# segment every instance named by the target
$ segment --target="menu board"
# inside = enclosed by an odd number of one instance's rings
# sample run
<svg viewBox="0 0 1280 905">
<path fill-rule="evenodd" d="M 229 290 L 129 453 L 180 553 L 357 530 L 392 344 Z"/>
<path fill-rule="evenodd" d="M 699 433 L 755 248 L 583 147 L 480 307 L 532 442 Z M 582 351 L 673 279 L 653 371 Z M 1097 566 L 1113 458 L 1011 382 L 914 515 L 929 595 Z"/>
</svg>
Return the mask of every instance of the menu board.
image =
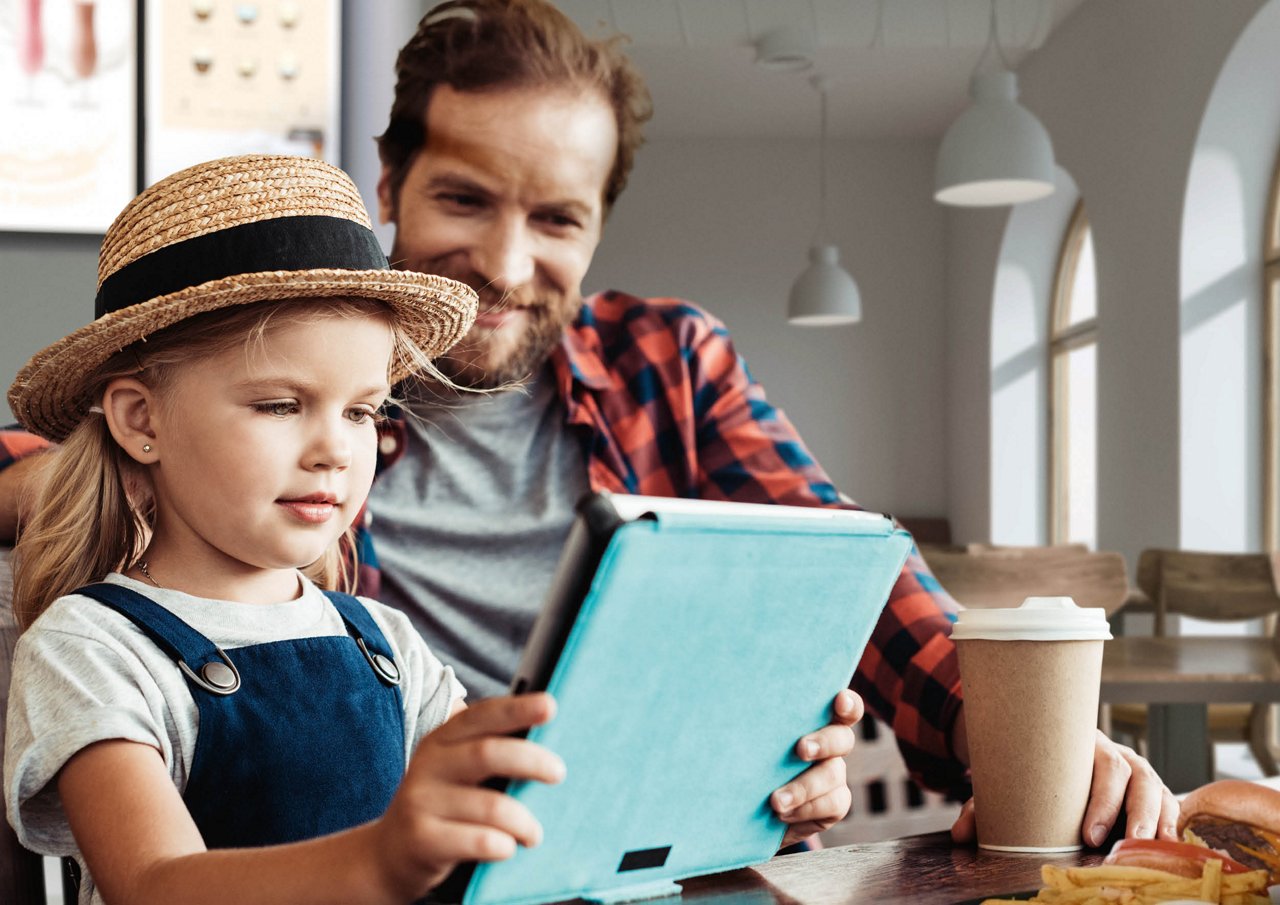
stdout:
<svg viewBox="0 0 1280 905">
<path fill-rule="evenodd" d="M 0 0 L 0 230 L 102 233 L 136 191 L 136 20 L 133 0 Z"/>
<path fill-rule="evenodd" d="M 146 0 L 144 24 L 144 183 L 148 184 L 179 169 L 216 157 L 255 152 L 301 154 L 338 163 L 341 0 Z"/>
</svg>

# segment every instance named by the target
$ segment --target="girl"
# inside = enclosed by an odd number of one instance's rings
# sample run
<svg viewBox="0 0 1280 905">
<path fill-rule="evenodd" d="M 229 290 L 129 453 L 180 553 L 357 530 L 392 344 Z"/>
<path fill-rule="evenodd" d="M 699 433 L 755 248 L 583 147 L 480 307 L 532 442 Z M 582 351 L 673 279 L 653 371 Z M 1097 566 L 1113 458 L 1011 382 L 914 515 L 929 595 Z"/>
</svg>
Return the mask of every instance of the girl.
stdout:
<svg viewBox="0 0 1280 905">
<path fill-rule="evenodd" d="M 106 233 L 100 258 L 97 320 L 35 356 L 10 388 L 10 406 L 26 428 L 62 444 L 45 470 L 43 497 L 16 548 L 15 611 L 26 629 L 15 652 L 4 768 L 8 817 L 26 847 L 79 863 L 81 903 L 406 902 L 423 894 L 461 860 L 502 858 L 539 840 L 541 828 L 521 804 L 480 784 L 493 775 L 556 782 L 564 769 L 554 754 L 509 735 L 550 718 L 553 704 L 545 695 L 493 699 L 463 711 L 463 690 L 399 612 L 330 590 L 345 580 L 339 541 L 362 507 L 375 471 L 375 420 L 393 382 L 432 369 L 429 362 L 465 333 L 476 314 L 474 293 L 442 277 L 388 270 L 355 187 L 340 170 L 310 159 L 252 156 L 200 164 L 157 183 L 129 204 Z"/>
</svg>

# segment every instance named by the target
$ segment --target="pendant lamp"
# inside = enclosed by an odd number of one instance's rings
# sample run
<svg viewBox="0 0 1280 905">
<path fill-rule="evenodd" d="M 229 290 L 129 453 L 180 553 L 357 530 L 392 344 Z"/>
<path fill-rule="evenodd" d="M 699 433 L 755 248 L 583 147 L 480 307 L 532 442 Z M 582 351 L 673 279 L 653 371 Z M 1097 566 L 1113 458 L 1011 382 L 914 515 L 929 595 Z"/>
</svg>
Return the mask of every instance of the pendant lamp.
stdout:
<svg viewBox="0 0 1280 905">
<path fill-rule="evenodd" d="M 937 162 L 934 198 L 940 203 L 961 206 L 989 206 L 1021 203 L 1046 196 L 1054 190 L 1055 165 L 1051 141 L 1047 130 L 1026 108 L 1017 103 L 1017 77 L 1009 69 L 998 41 L 995 4 L 992 0 L 988 41 L 971 81 L 971 93 L 974 103 L 948 129 L 942 141 Z M 1001 65 L 992 71 L 978 72 L 993 46 Z"/>
<path fill-rule="evenodd" d="M 815 75 L 810 81 L 820 96 L 819 170 L 820 215 L 818 231 L 809 253 L 810 263 L 793 284 L 789 296 L 788 319 L 791 324 L 802 326 L 828 326 L 855 323 L 861 321 L 861 304 L 859 291 L 852 277 L 840 265 L 837 247 L 826 242 L 826 164 L 827 100 L 825 79 Z"/>
</svg>

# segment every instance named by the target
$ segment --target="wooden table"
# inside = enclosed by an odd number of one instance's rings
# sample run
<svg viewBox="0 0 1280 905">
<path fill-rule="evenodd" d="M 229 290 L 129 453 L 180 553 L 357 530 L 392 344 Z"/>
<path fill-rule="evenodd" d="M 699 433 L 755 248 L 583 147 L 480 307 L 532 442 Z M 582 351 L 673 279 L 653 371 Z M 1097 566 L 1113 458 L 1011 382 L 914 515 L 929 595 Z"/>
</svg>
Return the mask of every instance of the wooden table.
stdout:
<svg viewBox="0 0 1280 905">
<path fill-rule="evenodd" d="M 683 881 L 681 900 L 709 905 L 824 905 L 867 903 L 878 905 L 948 905 L 981 897 L 1037 889 L 1040 885 L 1040 866 L 1046 862 L 1067 866 L 1091 866 L 1100 862 L 1105 854 L 1094 849 L 1065 855 L 1024 855 L 987 852 L 972 846 L 954 846 L 945 832 L 885 842 L 858 845 L 779 857 L 757 867 Z"/>
<path fill-rule="evenodd" d="M 1280 701 L 1280 664 L 1271 638 L 1252 636 L 1197 637 L 1175 636 L 1169 637 L 1121 636 L 1105 643 L 1100 699 L 1104 703 L 1144 703 L 1150 705 L 1148 721 L 1148 758 L 1173 792 L 1185 792 L 1213 779 L 1209 755 L 1206 705 L 1210 703 L 1263 703 Z"/>
</svg>

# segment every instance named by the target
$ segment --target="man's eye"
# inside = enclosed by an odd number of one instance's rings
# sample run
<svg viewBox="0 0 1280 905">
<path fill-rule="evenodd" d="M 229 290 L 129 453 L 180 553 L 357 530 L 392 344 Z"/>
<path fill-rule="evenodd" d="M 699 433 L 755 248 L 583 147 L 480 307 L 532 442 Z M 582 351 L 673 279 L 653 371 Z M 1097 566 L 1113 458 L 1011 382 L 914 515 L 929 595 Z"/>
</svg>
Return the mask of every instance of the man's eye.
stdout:
<svg viewBox="0 0 1280 905">
<path fill-rule="evenodd" d="M 444 193 L 439 196 L 441 201 L 448 205 L 459 208 L 480 208 L 483 204 L 483 199 L 478 195 L 463 193 Z"/>
<path fill-rule="evenodd" d="M 259 403 L 254 403 L 253 409 L 261 413 L 279 417 L 283 417 L 296 413 L 298 410 L 297 402 L 281 400 Z"/>
<path fill-rule="evenodd" d="M 579 227 L 581 223 L 575 218 L 569 215 L 552 212 L 540 215 L 539 219 L 546 224 L 559 229 L 570 229 Z"/>
</svg>

